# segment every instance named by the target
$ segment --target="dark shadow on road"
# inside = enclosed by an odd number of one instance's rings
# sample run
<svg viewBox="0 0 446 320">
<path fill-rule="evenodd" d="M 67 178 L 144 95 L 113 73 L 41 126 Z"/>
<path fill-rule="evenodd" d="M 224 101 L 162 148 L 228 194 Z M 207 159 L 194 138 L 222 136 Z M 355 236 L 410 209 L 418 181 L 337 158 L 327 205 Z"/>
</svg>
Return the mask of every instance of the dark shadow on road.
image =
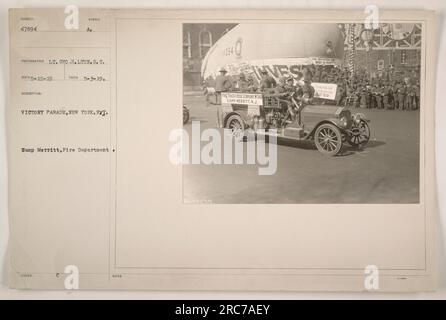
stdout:
<svg viewBox="0 0 446 320">
<path fill-rule="evenodd" d="M 280 138 L 277 140 L 277 144 L 283 146 L 291 147 L 308 150 L 317 150 L 316 146 L 312 140 L 303 140 L 297 141 L 289 139 Z M 365 150 L 369 148 L 374 148 L 379 147 L 386 144 L 385 142 L 373 140 L 368 142 L 368 144 L 363 147 L 351 147 L 348 143 L 344 143 L 343 149 L 339 155 L 340 156 L 344 156 L 354 154 Z M 265 140 L 268 142 L 268 139 Z"/>
<path fill-rule="evenodd" d="M 278 137 L 276 141 L 277 146 L 282 146 L 306 150 L 313 150 L 317 151 L 317 148 L 313 140 L 295 140 L 282 137 Z M 348 144 L 348 142 L 344 142 L 342 148 L 340 152 L 337 156 L 346 156 L 355 154 L 360 153 L 368 149 L 375 148 L 382 146 L 387 143 L 383 141 L 374 140 L 370 140 L 365 146 L 361 147 L 355 147 Z M 265 143 L 270 143 L 270 137 L 267 135 L 264 136 Z M 246 136 L 244 136 L 242 141 L 247 142 L 248 138 Z M 199 120 L 204 123 L 208 121 L 205 120 Z M 257 135 L 256 140 L 259 139 Z"/>
<path fill-rule="evenodd" d="M 313 141 L 309 140 L 296 140 L 279 137 L 281 138 L 277 138 L 277 145 L 282 146 L 290 147 L 308 150 L 315 150 L 317 149 Z M 269 144 L 269 137 L 267 134 L 265 137 L 265 142 Z"/>
<path fill-rule="evenodd" d="M 358 153 L 360 153 L 370 148 L 375 148 L 386 144 L 386 143 L 382 141 L 378 141 L 374 140 L 375 141 L 369 141 L 366 146 L 360 147 L 355 147 L 351 146 L 347 143 L 344 144 L 343 148 L 339 154 L 336 156 L 345 156 L 352 155 Z"/>
<path fill-rule="evenodd" d="M 309 140 L 302 140 L 298 141 L 287 139 L 278 139 L 278 145 L 280 145 L 297 148 L 307 150 L 317 150 L 317 149 L 313 141 Z"/>
<path fill-rule="evenodd" d="M 373 148 L 381 146 L 387 144 L 384 141 L 370 140 L 366 146 L 364 147 L 369 148 Z"/>
<path fill-rule="evenodd" d="M 361 149 L 352 147 L 348 146 L 350 147 L 343 147 L 343 149 L 341 149 L 340 153 L 337 154 L 336 157 L 343 157 L 353 155 L 363 150 Z"/>
</svg>

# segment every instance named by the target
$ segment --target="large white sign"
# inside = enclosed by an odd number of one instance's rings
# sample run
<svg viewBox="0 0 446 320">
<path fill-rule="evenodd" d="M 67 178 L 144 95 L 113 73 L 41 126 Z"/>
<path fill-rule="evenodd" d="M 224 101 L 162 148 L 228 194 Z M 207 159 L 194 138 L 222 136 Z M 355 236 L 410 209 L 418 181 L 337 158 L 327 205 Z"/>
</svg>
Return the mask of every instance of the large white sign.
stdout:
<svg viewBox="0 0 446 320">
<path fill-rule="evenodd" d="M 337 84 L 327 83 L 311 83 L 311 84 L 315 90 L 314 96 L 318 98 L 333 100 L 335 99 L 336 95 L 337 88 Z"/>
<path fill-rule="evenodd" d="M 263 105 L 263 99 L 261 94 L 236 93 L 227 92 L 225 93 L 221 93 L 221 98 L 222 104 L 237 104 L 256 105 Z"/>
<path fill-rule="evenodd" d="M 284 73 L 296 75 L 300 71 L 302 66 L 316 65 L 339 64 L 344 54 L 344 39 L 337 23 L 310 24 L 288 23 L 270 23 L 266 24 L 254 23 L 241 23 L 233 28 L 219 39 L 208 52 L 202 64 L 202 75 L 203 79 L 216 76 L 222 67 L 228 69 L 228 75 L 237 75 L 241 72 L 254 75 L 259 79 L 259 69 L 267 71 L 276 78 L 281 77 Z M 329 41 L 331 46 L 326 45 Z"/>
<path fill-rule="evenodd" d="M 269 59 L 245 61 L 238 61 L 234 63 L 224 65 L 223 67 L 228 71 L 227 75 L 233 75 L 237 76 L 243 73 L 243 74 L 253 76 L 258 82 L 261 78 L 261 71 L 265 70 L 273 77 L 277 80 L 282 76 L 287 75 L 291 75 L 298 79 L 303 78 L 303 69 L 305 66 L 318 65 L 340 65 L 341 63 L 340 59 L 328 58 L 307 57 L 309 58 L 285 58 Z M 207 71 L 203 75 L 204 79 L 210 77 L 215 78 L 219 73 L 221 66 L 216 69 L 211 71 L 208 67 Z"/>
</svg>

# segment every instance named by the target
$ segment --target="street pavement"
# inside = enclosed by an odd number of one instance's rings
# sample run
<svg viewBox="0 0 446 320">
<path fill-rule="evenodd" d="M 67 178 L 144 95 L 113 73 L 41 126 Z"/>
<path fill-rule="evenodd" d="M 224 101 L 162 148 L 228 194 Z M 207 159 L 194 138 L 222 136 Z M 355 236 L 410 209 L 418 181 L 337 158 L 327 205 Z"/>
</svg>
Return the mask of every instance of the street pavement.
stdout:
<svg viewBox="0 0 446 320">
<path fill-rule="evenodd" d="M 363 112 L 371 121 L 371 138 L 367 146 L 360 151 L 345 144 L 340 155 L 333 157 L 326 157 L 319 152 L 312 142 L 278 141 L 277 152 L 277 170 L 275 175 L 258 175 L 259 164 L 230 165 L 226 164 L 183 164 L 183 202 L 188 203 L 353 203 L 419 203 L 419 145 L 420 111 L 406 111 L 363 109 L 351 109 L 352 113 Z M 216 127 L 216 106 L 207 104 L 203 95 L 184 96 L 184 103 L 190 110 L 191 120 L 183 127 L 191 134 L 191 121 L 200 121 L 201 130 Z"/>
</svg>

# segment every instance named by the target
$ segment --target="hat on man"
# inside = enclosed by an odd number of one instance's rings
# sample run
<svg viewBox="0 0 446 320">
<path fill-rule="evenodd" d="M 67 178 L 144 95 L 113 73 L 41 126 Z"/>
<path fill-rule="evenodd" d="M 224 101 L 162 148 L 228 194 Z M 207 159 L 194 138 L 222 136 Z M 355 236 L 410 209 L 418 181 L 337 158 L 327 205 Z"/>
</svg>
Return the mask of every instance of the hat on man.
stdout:
<svg viewBox="0 0 446 320">
<path fill-rule="evenodd" d="M 265 69 L 264 69 L 259 72 L 262 74 L 268 74 L 268 71 Z"/>
<path fill-rule="evenodd" d="M 219 71 L 219 72 L 223 73 L 227 73 L 227 70 L 226 69 L 222 67 Z"/>
</svg>

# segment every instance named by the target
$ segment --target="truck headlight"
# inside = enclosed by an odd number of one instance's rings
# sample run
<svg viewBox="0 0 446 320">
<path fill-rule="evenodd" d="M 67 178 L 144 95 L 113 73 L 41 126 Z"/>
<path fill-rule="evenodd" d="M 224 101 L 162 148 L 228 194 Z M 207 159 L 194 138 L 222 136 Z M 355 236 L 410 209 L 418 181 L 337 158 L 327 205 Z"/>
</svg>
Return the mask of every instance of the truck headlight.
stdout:
<svg viewBox="0 0 446 320">
<path fill-rule="evenodd" d="M 359 125 L 362 119 L 362 118 L 361 114 L 355 114 L 354 118 L 353 119 L 356 125 Z"/>
<path fill-rule="evenodd" d="M 348 120 L 346 116 L 344 116 L 340 118 L 340 122 L 341 126 L 346 127 L 347 127 L 348 124 Z"/>
</svg>

